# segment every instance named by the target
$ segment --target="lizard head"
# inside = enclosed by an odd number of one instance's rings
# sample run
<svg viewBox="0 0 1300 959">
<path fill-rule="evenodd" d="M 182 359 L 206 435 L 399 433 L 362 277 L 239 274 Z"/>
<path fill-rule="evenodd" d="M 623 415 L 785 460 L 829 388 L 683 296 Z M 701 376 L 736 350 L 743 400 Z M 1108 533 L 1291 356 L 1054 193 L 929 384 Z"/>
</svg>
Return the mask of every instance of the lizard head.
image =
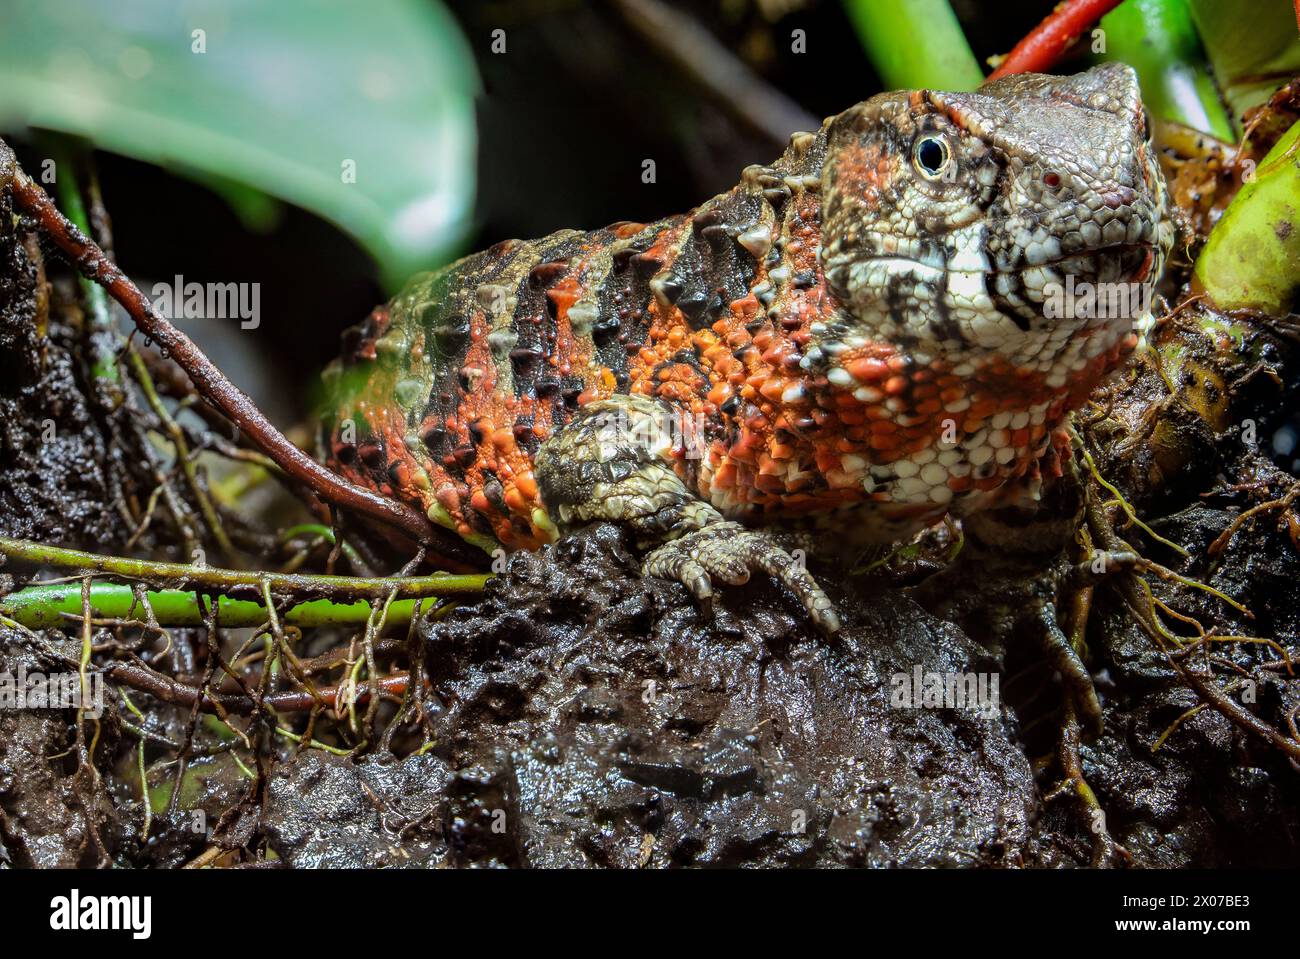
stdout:
<svg viewBox="0 0 1300 959">
<path fill-rule="evenodd" d="M 822 175 L 823 273 L 840 306 L 836 320 L 813 332 L 832 355 L 864 341 L 886 342 L 915 353 L 952 360 L 990 354 L 1045 370 L 1075 335 L 1087 330 L 1129 333 L 1137 313 L 1126 298 L 1122 316 L 1098 317 L 1097 299 L 1080 311 L 1070 299 L 1091 288 L 1105 297 L 1108 286 L 1149 296 L 1174 238 L 1165 205 L 1165 192 L 1133 70 L 1110 62 L 1075 76 L 1017 75 L 993 82 L 972 93 L 905 91 L 879 95 L 829 120 L 827 153 Z"/>
</svg>

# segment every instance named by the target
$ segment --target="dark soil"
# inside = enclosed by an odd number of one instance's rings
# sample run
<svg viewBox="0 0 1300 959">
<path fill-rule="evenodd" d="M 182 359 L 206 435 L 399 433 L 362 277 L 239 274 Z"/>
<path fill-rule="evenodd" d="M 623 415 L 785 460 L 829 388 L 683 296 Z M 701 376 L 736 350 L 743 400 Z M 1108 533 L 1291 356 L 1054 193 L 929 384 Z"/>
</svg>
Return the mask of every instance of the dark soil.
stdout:
<svg viewBox="0 0 1300 959">
<path fill-rule="evenodd" d="M 484 864 L 548 866 L 787 865 L 938 866 L 1087 864 L 1091 845 L 1085 823 L 1068 799 L 1045 805 L 1041 794 L 1054 783 L 1035 779 L 1012 712 L 987 717 L 968 710 L 892 708 L 889 679 L 894 673 L 1000 671 L 1002 666 L 954 626 L 936 619 L 896 589 L 840 594 L 849 625 L 833 645 L 811 632 L 788 599 L 764 581 L 724 594 L 715 624 L 707 623 L 679 586 L 642 579 L 616 529 L 600 526 L 540 554 L 518 554 L 479 605 L 459 609 L 424 632 L 428 668 L 441 705 L 433 719 L 438 746 L 426 756 L 358 763 L 317 753 L 280 766 L 270 786 L 266 820 L 274 849 L 292 865 Z M 1125 688 L 1108 687 L 1105 734 L 1084 748 L 1085 773 L 1107 812 L 1107 826 L 1139 866 L 1295 865 L 1300 859 L 1297 774 L 1208 709 L 1195 714 L 1154 756 L 1149 745 L 1197 699 L 1166 671 L 1137 671 L 1119 646 L 1113 671 Z"/>
<path fill-rule="evenodd" d="M 40 290 L 45 278 L 24 244 L 35 244 L 15 231 L 7 191 L 0 191 L 0 464 L 0 534 L 70 545 L 119 542 L 118 522 L 112 514 L 104 470 L 105 448 L 93 418 L 69 343 L 69 333 L 57 304 L 53 311 Z M 7 181 L 14 157 L 0 143 L 0 184 Z M 42 318 L 53 326 L 49 339 L 38 335 L 37 325 Z"/>
</svg>

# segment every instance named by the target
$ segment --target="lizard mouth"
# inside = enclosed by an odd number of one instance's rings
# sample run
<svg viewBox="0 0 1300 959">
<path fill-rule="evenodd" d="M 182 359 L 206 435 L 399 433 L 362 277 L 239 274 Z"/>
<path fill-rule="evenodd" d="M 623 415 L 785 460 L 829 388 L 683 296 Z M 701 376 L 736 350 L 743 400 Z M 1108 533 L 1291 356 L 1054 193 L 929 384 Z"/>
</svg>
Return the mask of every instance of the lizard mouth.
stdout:
<svg viewBox="0 0 1300 959">
<path fill-rule="evenodd" d="M 1133 256 L 1140 258 L 1153 251 L 1155 247 L 1154 240 L 1149 241 L 1125 242 L 1102 245 L 1056 256 L 1029 266 L 1057 266 L 1088 258 L 1097 258 L 1111 256 L 1122 258 Z"/>
<path fill-rule="evenodd" d="M 1002 304 L 1001 311 L 1015 314 L 1017 326 L 1033 322 L 1048 301 L 1058 303 L 1076 296 L 1134 296 L 1133 284 L 1145 286 L 1156 277 L 1161 258 L 1159 241 L 1151 229 L 1134 230 L 1134 238 L 1064 252 L 1039 246 L 1022 250 L 1016 262 L 998 263 L 996 257 L 961 258 L 860 251 L 840 254 L 826 264 L 825 277 L 832 292 L 863 317 L 898 312 L 897 302 L 911 296 L 918 311 L 925 302 L 944 298 L 951 307 L 955 303 L 977 304 L 987 296 Z"/>
<path fill-rule="evenodd" d="M 1060 255 L 1036 264 L 1023 265 L 1011 271 L 1023 275 L 1040 269 L 1050 274 L 1060 274 L 1062 279 L 1072 276 L 1075 281 L 1106 282 L 1144 281 L 1150 278 L 1155 264 L 1156 245 L 1154 241 L 1140 241 L 1109 244 Z"/>
</svg>

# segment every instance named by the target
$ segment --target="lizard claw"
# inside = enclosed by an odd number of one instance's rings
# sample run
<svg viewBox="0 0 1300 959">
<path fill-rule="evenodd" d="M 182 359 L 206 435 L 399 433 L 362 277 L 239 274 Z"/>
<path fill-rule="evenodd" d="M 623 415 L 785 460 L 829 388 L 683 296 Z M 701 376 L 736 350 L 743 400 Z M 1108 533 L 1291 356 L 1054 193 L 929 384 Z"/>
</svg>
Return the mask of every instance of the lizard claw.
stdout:
<svg viewBox="0 0 1300 959">
<path fill-rule="evenodd" d="M 714 578 L 730 585 L 740 585 L 748 581 L 752 570 L 761 570 L 783 582 L 801 602 L 815 625 L 826 634 L 835 634 L 841 627 L 841 620 L 832 603 L 801 562 L 773 541 L 770 535 L 729 521 L 710 524 L 663 544 L 646 555 L 643 564 L 643 574 L 680 581 L 706 609 L 711 608 Z"/>
</svg>

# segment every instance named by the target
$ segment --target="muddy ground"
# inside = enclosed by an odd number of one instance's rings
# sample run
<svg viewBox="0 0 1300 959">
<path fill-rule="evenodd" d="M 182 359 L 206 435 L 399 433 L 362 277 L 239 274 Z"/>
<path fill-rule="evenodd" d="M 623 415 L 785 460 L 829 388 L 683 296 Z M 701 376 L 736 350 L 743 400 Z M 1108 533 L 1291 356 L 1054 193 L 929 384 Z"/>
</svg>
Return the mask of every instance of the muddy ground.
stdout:
<svg viewBox="0 0 1300 959">
<path fill-rule="evenodd" d="M 1015 710 L 897 709 L 890 705 L 890 676 L 913 671 L 1000 673 L 1005 665 L 952 624 L 940 621 L 897 588 L 839 591 L 850 624 L 833 644 L 810 631 L 790 600 L 765 581 L 727 592 L 710 624 L 678 585 L 642 580 L 617 529 L 601 526 L 540 554 L 518 554 L 481 601 L 420 630 L 436 702 L 429 710 L 437 747 L 423 755 L 369 755 L 357 761 L 311 749 L 276 761 L 260 809 L 247 810 L 246 840 L 263 833 L 275 859 L 292 866 L 506 865 L 511 866 L 1061 866 L 1090 862 L 1089 822 L 1070 797 L 1044 801 L 1056 778 L 1050 768 L 1038 776 Z M 1085 773 L 1106 812 L 1107 826 L 1138 866 L 1294 865 L 1300 860 L 1297 773 L 1208 709 L 1186 720 L 1155 755 L 1150 744 L 1197 699 L 1143 653 L 1118 644 L 1103 676 L 1105 733 L 1082 749 Z M 202 852 L 209 838 L 191 831 L 191 813 L 159 818 L 151 842 L 138 843 L 139 805 L 118 764 L 102 762 L 93 777 L 63 755 L 73 746 L 68 713 L 0 715 L 0 803 L 4 856 L 11 865 L 175 865 Z M 248 795 L 248 785 L 219 756 L 189 804 L 216 820 Z M 2 669 L 37 662 L 6 633 Z M 109 721 L 101 754 L 132 753 Z M 1048 675 L 1044 697 L 1060 695 Z"/>
</svg>

